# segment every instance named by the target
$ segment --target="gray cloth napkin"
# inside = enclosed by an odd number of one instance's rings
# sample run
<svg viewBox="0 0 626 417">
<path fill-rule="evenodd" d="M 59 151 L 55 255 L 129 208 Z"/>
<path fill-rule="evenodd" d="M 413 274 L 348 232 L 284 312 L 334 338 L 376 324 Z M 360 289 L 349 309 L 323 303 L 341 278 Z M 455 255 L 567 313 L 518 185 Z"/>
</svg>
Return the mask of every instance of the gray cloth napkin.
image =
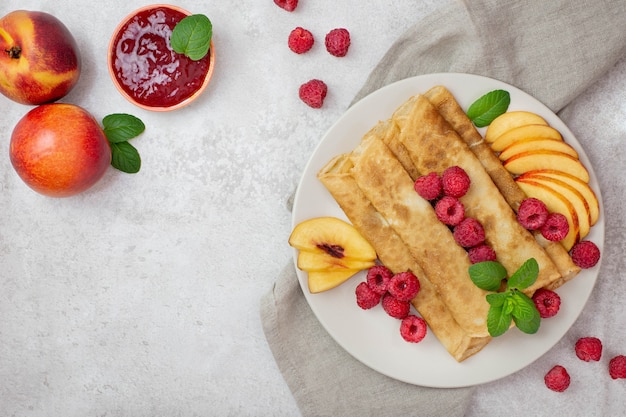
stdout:
<svg viewBox="0 0 626 417">
<path fill-rule="evenodd" d="M 397 40 L 371 74 L 354 101 L 392 82 L 416 75 L 440 72 L 464 72 L 487 76 L 515 85 L 537 98 L 557 113 L 616 64 L 626 50 L 626 2 L 622 0 L 601 1 L 591 0 L 525 0 L 505 2 L 495 0 L 459 1 L 440 7 L 440 9 L 418 21 Z M 318 322 L 308 306 L 296 277 L 294 266 L 290 263 L 281 272 L 272 290 L 262 297 L 260 309 L 265 335 L 278 365 L 304 416 L 386 416 L 391 409 L 394 415 L 429 416 L 464 416 L 474 388 L 448 389 L 434 389 L 406 384 L 381 375 L 357 361 L 334 342 Z"/>
</svg>

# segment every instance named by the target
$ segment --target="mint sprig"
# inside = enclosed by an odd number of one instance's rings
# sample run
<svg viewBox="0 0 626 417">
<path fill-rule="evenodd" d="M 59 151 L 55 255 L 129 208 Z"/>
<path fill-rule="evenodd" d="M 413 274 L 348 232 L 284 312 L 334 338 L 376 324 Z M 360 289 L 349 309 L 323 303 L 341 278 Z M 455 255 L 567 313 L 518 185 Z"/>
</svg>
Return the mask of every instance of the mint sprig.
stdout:
<svg viewBox="0 0 626 417">
<path fill-rule="evenodd" d="M 496 337 L 506 332 L 510 328 L 512 320 L 523 333 L 533 334 L 538 331 L 540 324 L 540 315 L 532 299 L 521 291 L 534 284 L 538 276 L 539 270 L 538 263 L 534 258 L 530 258 L 507 280 L 506 289 L 501 292 L 494 292 L 486 295 L 486 300 L 490 306 L 487 318 L 487 325 L 489 333 L 492 337 Z M 490 291 L 496 291 L 501 284 L 502 279 L 506 277 L 506 270 L 497 262 L 490 261 L 473 264 L 469 269 L 470 279 L 480 288 Z"/>
<path fill-rule="evenodd" d="M 510 92 L 503 90 L 494 90 L 479 98 L 472 104 L 471 104 L 466 113 L 469 119 L 478 127 L 484 127 L 488 125 L 496 118 L 507 111 L 510 101 Z"/>
<path fill-rule="evenodd" d="M 126 173 L 135 173 L 139 172 L 141 165 L 141 158 L 136 148 L 127 141 L 142 133 L 145 129 L 144 123 L 136 117 L 128 114 L 117 113 L 105 116 L 102 122 L 104 132 L 110 144 L 112 156 L 111 165 L 115 168 Z"/>
<path fill-rule="evenodd" d="M 176 24 L 173 30 L 170 41 L 174 51 L 180 54 L 184 54 L 192 60 L 197 61 L 205 57 L 209 50 L 212 37 L 212 23 L 208 17 L 202 14 L 194 14 L 184 18 Z"/>
</svg>

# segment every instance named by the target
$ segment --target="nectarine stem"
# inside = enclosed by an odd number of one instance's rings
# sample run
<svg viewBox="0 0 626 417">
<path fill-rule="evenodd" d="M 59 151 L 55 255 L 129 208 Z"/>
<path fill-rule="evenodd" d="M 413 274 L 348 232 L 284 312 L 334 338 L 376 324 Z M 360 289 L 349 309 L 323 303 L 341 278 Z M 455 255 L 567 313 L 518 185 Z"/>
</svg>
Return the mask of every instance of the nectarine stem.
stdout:
<svg viewBox="0 0 626 417">
<path fill-rule="evenodd" d="M 21 47 L 17 46 L 14 46 L 9 49 L 4 51 L 8 53 L 9 58 L 15 59 L 19 59 L 21 55 L 22 49 L 21 51 Z"/>
</svg>

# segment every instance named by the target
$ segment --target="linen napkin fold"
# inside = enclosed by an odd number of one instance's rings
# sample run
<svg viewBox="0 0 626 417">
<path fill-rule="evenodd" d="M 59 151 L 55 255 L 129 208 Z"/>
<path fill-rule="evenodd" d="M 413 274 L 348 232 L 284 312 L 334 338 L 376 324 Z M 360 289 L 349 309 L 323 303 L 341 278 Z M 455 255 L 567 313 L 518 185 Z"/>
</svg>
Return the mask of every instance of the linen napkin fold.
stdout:
<svg viewBox="0 0 626 417">
<path fill-rule="evenodd" d="M 446 5 L 415 23 L 392 46 L 374 70 L 355 98 L 355 102 L 370 93 L 392 82 L 416 75 L 440 72 L 464 72 L 487 76 L 515 85 L 540 100 L 557 113 L 611 68 L 626 53 L 626 3 L 622 0 L 599 1 L 589 0 L 531 0 L 504 2 L 497 0 L 459 1 Z M 278 365 L 304 416 L 379 416 L 391 409 L 394 415 L 431 416 L 464 416 L 474 388 L 438 389 L 416 386 L 391 379 L 370 369 L 353 358 L 338 345 L 321 326 L 308 306 L 298 282 L 293 264 L 289 263 L 281 272 L 271 290 L 262 297 L 260 311 L 265 335 Z"/>
</svg>

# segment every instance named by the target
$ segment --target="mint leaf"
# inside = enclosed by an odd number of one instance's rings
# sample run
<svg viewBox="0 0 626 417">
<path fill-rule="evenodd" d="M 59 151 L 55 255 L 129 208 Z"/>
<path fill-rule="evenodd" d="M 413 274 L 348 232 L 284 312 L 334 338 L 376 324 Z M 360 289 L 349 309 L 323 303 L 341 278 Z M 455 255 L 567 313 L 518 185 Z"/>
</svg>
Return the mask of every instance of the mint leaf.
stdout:
<svg viewBox="0 0 626 417">
<path fill-rule="evenodd" d="M 141 165 L 141 159 L 137 150 L 131 144 L 124 140 L 123 142 L 111 143 L 111 148 L 112 156 L 111 165 L 118 170 L 128 173 L 135 173 L 139 172 Z"/>
<path fill-rule="evenodd" d="M 529 334 L 533 334 L 537 332 L 540 326 L 541 320 L 540 314 L 531 298 L 518 291 L 514 291 L 514 295 L 516 307 L 513 313 L 513 319 L 517 327 L 523 332 Z"/>
<path fill-rule="evenodd" d="M 503 307 L 497 307 L 491 306 L 488 312 L 487 321 L 487 326 L 489 334 L 493 337 L 499 336 L 503 334 L 507 331 L 510 326 L 512 319 L 512 315 L 504 311 Z"/>
<path fill-rule="evenodd" d="M 507 275 L 505 268 L 500 263 L 493 261 L 488 261 L 484 262 L 481 262 L 474 264 L 469 267 L 469 274 L 471 279 L 475 285 L 484 290 L 491 291 L 495 291 L 499 289 L 501 282 Z"/>
<path fill-rule="evenodd" d="M 507 292 L 486 294 L 486 298 L 487 302 L 492 306 L 497 307 L 502 307 L 504 304 L 509 295 L 509 294 L 508 290 Z"/>
<path fill-rule="evenodd" d="M 129 140 L 141 134 L 145 129 L 144 123 L 137 117 L 127 114 L 117 113 L 119 114 L 112 114 L 105 116 L 102 122 L 105 135 L 110 143 L 117 143 Z"/>
<path fill-rule="evenodd" d="M 527 288 L 534 284 L 538 276 L 539 272 L 539 267 L 537 262 L 534 258 L 530 258 L 522 264 L 518 270 L 508 279 L 507 288 L 511 289 L 512 288 L 522 290 Z"/>
<path fill-rule="evenodd" d="M 209 18 L 202 14 L 194 14 L 184 18 L 176 24 L 171 36 L 171 45 L 175 52 L 186 55 L 192 60 L 196 61 L 205 57 L 209 51 L 212 35 L 212 24 Z"/>
<path fill-rule="evenodd" d="M 468 118 L 478 127 L 484 127 L 488 125 L 497 117 L 506 112 L 510 103 L 510 93 L 504 90 L 494 90 L 479 98 L 468 108 L 467 113 Z"/>
</svg>

